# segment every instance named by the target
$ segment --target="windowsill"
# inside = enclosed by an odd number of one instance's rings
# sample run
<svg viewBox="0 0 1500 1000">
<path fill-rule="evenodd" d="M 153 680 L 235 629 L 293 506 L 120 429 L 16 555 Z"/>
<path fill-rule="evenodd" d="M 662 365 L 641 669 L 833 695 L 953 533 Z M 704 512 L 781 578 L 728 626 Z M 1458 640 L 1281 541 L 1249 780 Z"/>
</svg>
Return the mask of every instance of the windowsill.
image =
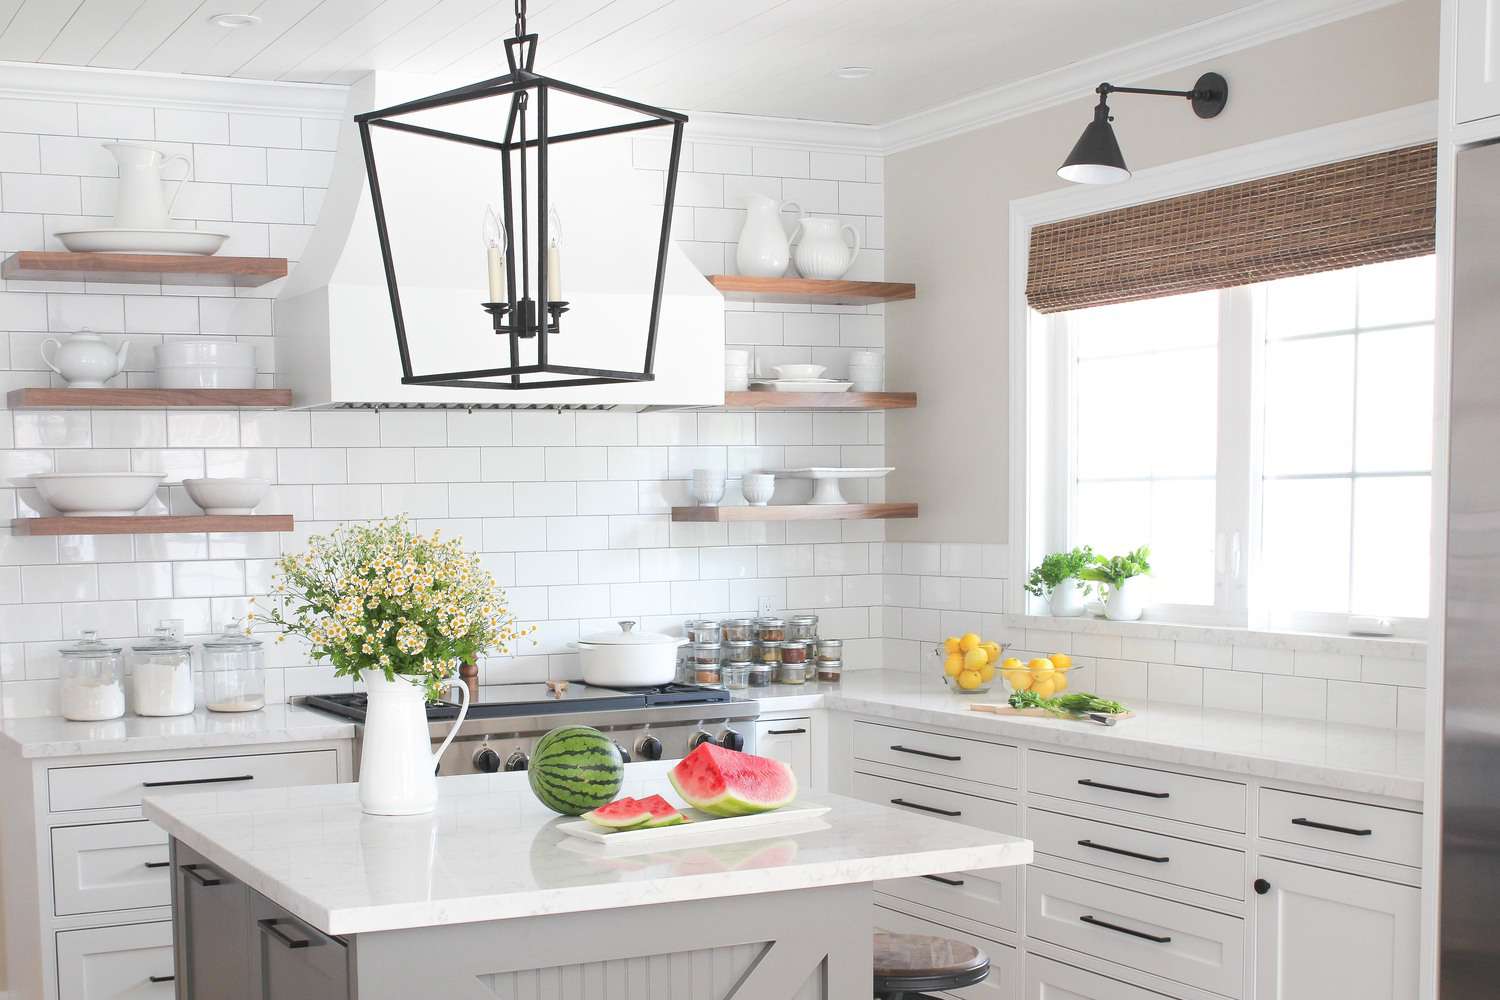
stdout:
<svg viewBox="0 0 1500 1000">
<path fill-rule="evenodd" d="M 1223 626 L 1184 624 L 1144 619 L 1132 622 L 1112 621 L 1087 615 L 1073 618 L 1057 618 L 1047 615 L 1008 613 L 1000 616 L 1008 626 L 1027 629 L 1194 642 L 1217 645 L 1238 645 L 1280 649 L 1294 649 L 1411 659 L 1424 658 L 1427 642 L 1421 639 L 1354 636 L 1346 634 L 1264 630 Z"/>
</svg>

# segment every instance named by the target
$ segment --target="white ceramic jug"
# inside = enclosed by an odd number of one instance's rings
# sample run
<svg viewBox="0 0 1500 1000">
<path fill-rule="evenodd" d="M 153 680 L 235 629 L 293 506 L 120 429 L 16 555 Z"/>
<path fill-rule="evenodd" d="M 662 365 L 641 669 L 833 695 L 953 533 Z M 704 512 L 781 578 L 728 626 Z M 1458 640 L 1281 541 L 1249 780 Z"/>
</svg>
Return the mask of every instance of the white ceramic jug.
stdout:
<svg viewBox="0 0 1500 1000">
<path fill-rule="evenodd" d="M 128 143 L 112 142 L 102 144 L 116 159 L 119 173 L 114 226 L 121 229 L 160 230 L 169 228 L 170 212 L 191 170 L 192 163 L 187 156 L 179 154 L 164 154 L 154 147 Z M 181 177 L 168 181 L 164 176 L 167 165 L 178 160 L 187 168 Z M 164 182 L 173 184 L 169 197 L 164 190 Z"/>
<path fill-rule="evenodd" d="M 39 350 L 45 364 L 64 379 L 70 388 L 99 388 L 124 369 L 130 341 L 124 341 L 116 351 L 99 336 L 85 329 L 71 335 L 62 340 L 47 338 L 41 342 Z M 52 356 L 47 355 L 49 344 L 53 349 Z"/>
<path fill-rule="evenodd" d="M 379 671 L 364 671 L 363 676 L 367 689 L 367 709 L 363 727 L 358 796 L 364 813 L 376 815 L 413 815 L 432 812 L 438 799 L 435 772 L 441 758 L 462 725 L 469 707 L 469 693 L 464 683 L 454 685 L 463 694 L 460 714 L 443 742 L 434 753 L 424 707 L 425 692 L 422 686 L 400 674 L 390 681 Z"/>
<path fill-rule="evenodd" d="M 800 242 L 796 242 L 794 257 L 798 271 L 804 278 L 838 280 L 847 273 L 861 249 L 858 233 L 851 225 L 841 225 L 837 219 L 825 217 L 803 217 L 792 237 L 795 242 L 801 233 Z M 844 241 L 846 233 L 853 247 Z"/>
<path fill-rule="evenodd" d="M 800 211 L 800 206 L 793 202 L 782 203 L 761 194 L 747 194 L 745 198 L 747 217 L 739 238 L 736 254 L 738 274 L 754 277 L 782 277 L 790 264 L 790 244 L 780 217 L 781 212 L 788 210 Z"/>
</svg>

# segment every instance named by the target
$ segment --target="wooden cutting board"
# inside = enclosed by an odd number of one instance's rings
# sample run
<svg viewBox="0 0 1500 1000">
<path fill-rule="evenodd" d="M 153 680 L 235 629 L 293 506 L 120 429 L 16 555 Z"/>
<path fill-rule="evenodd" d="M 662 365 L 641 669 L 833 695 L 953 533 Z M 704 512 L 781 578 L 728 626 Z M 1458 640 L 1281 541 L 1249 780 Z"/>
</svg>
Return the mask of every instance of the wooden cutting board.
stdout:
<svg viewBox="0 0 1500 1000">
<path fill-rule="evenodd" d="M 971 711 L 1000 715 L 1058 719 L 1066 721 L 1095 721 L 1087 715 L 1074 716 L 1060 715 L 1041 708 L 1031 708 L 1021 709 L 1015 708 L 1006 703 L 974 703 L 969 706 Z M 1091 713 L 1106 717 L 1116 722 L 1134 717 L 1134 713 L 1128 710 L 1121 713 Z"/>
</svg>

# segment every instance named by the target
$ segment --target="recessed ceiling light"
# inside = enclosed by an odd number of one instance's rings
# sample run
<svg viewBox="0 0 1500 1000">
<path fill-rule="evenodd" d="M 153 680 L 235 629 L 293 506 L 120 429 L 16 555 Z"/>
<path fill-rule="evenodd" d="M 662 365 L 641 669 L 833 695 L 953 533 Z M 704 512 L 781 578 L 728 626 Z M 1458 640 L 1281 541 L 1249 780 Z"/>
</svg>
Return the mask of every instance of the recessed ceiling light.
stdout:
<svg viewBox="0 0 1500 1000">
<path fill-rule="evenodd" d="M 210 23 L 216 26 L 229 29 L 239 28 L 254 25 L 260 23 L 261 19 L 258 15 L 243 13 L 219 13 L 210 16 L 208 19 Z"/>
<path fill-rule="evenodd" d="M 865 78 L 871 75 L 874 71 L 873 67 L 859 65 L 843 66 L 835 71 L 835 75 L 842 79 L 853 80 Z"/>
</svg>

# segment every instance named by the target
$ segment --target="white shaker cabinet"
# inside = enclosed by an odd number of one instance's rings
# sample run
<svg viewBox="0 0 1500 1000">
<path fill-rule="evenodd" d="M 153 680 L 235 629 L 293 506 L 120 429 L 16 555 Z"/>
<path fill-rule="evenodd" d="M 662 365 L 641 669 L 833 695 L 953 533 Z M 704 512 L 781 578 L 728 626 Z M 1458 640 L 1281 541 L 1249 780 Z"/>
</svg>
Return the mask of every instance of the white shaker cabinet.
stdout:
<svg viewBox="0 0 1500 1000">
<path fill-rule="evenodd" d="M 1332 997 L 1357 997 L 1361 1000 L 1408 1000 L 1418 995 L 1418 946 L 1420 919 L 1420 889 L 1286 861 L 1262 858 L 1256 867 L 1261 880 L 1256 885 L 1256 1000 L 1327 1000 Z"/>
<path fill-rule="evenodd" d="M 1456 11 L 1457 16 L 1454 73 L 1454 112 L 1457 123 L 1465 123 L 1500 115 L 1500 0 L 1457 0 Z"/>
<path fill-rule="evenodd" d="M 812 726 L 810 717 L 785 719 L 755 722 L 755 747 L 758 754 L 780 761 L 791 767 L 801 788 L 810 789 L 814 787 Z"/>
</svg>

